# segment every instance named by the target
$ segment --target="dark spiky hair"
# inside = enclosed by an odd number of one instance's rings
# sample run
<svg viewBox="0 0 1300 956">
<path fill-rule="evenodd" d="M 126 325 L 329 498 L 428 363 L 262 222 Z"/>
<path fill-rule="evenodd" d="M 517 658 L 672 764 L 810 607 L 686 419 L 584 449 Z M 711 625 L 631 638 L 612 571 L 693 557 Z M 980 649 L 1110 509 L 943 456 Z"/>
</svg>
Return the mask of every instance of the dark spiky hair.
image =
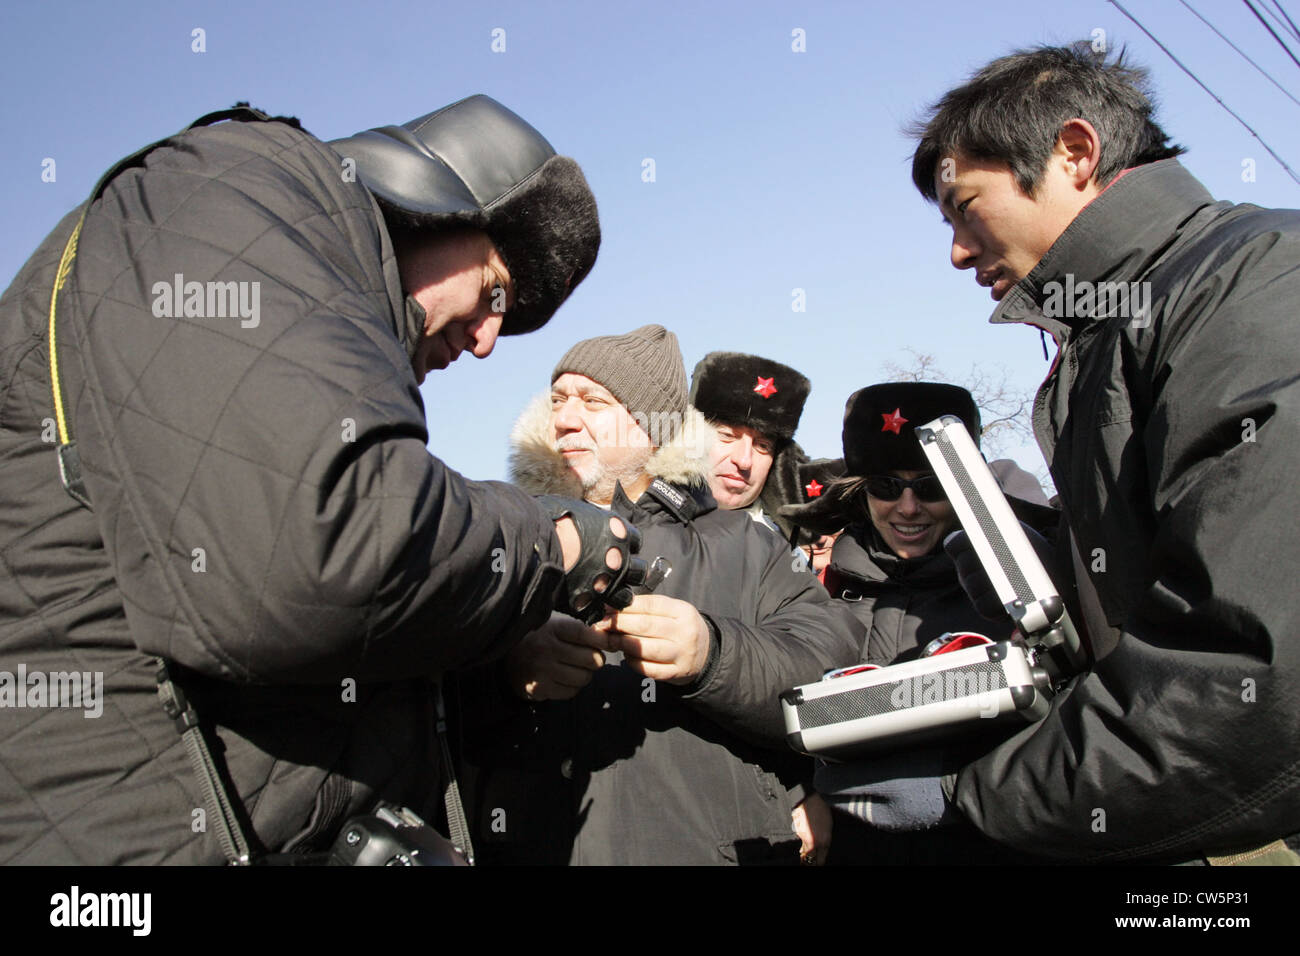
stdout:
<svg viewBox="0 0 1300 956">
<path fill-rule="evenodd" d="M 990 62 L 965 84 L 949 91 L 920 118 L 905 130 L 919 141 L 913 157 L 912 176 L 916 188 L 931 202 L 938 202 L 934 175 L 942 158 L 961 155 L 974 159 L 1006 163 L 1026 195 L 1034 195 L 1064 123 L 1076 117 L 1089 121 L 1101 139 L 1101 156 L 1095 179 L 1103 187 L 1126 168 L 1180 155 L 1185 148 L 1169 142 L 1169 137 L 1154 120 L 1155 108 L 1145 69 L 1126 60 L 1123 48 L 1112 59 L 1104 52 L 1095 52 L 1087 40 L 1063 47 L 1044 46 L 1015 52 Z"/>
</svg>

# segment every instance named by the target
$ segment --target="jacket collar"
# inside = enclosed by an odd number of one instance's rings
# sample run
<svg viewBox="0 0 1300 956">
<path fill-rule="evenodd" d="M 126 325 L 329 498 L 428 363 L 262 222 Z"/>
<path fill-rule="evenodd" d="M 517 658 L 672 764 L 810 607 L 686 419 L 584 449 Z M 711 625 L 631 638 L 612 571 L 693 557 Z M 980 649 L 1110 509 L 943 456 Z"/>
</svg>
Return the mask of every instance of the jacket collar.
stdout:
<svg viewBox="0 0 1300 956">
<path fill-rule="evenodd" d="M 1213 197 L 1175 158 L 1135 167 L 1109 186 L 1076 216 L 1031 272 L 1007 293 L 991 314 L 990 323 L 1024 322 L 1043 328 L 1061 342 L 1069 330 L 1079 328 L 1106 315 L 1060 315 L 1056 308 L 1044 308 L 1050 297 L 1059 305 L 1065 292 L 1079 288 L 1082 282 L 1130 281 L 1164 253 L 1196 210 L 1214 202 Z"/>
<path fill-rule="evenodd" d="M 830 568 L 840 580 L 851 578 L 863 583 L 877 583 L 890 582 L 917 587 L 932 587 L 937 583 L 955 579 L 955 572 L 951 560 L 942 548 L 934 553 L 910 559 L 901 558 L 888 549 L 871 523 L 855 523 L 848 526 L 833 546 Z"/>
<path fill-rule="evenodd" d="M 412 363 L 423 334 L 426 316 L 425 311 L 413 297 L 405 293 L 402 287 L 396 256 L 386 221 L 377 203 L 371 194 L 371 205 L 380 243 L 380 252 L 386 292 L 390 305 L 394 331 L 399 343 Z"/>
<path fill-rule="evenodd" d="M 699 485 L 677 485 L 656 477 L 646 491 L 635 503 L 629 499 L 620 484 L 616 486 L 611 509 L 636 525 L 651 523 L 656 516 L 663 516 L 682 524 L 687 524 L 700 515 L 717 509 L 716 503 L 707 487 Z"/>
<path fill-rule="evenodd" d="M 409 359 L 414 362 L 417 348 L 423 335 L 426 317 L 426 312 L 413 296 L 406 294 L 404 302 L 404 321 L 399 322 L 398 335 L 399 340 L 406 351 Z"/>
</svg>

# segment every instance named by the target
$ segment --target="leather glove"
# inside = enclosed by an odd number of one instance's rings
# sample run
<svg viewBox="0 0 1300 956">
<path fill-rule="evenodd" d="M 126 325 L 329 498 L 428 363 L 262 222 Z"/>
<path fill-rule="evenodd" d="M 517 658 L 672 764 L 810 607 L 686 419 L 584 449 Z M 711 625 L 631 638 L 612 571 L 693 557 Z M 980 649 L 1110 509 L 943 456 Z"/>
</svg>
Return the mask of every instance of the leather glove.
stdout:
<svg viewBox="0 0 1300 956">
<path fill-rule="evenodd" d="M 619 516 L 587 502 L 555 495 L 542 495 L 535 498 L 553 522 L 568 516 L 576 526 L 581 545 L 581 554 L 576 564 L 566 573 L 560 599 L 555 608 L 591 626 L 605 615 L 607 606 L 622 609 L 635 597 L 632 588 L 645 582 L 648 571 L 645 561 L 631 557 L 640 550 L 641 537 L 638 530 Z M 610 528 L 611 516 L 620 522 L 626 530 L 625 537 L 617 537 Z M 607 554 L 613 548 L 622 557 L 616 569 L 607 563 Z"/>
<path fill-rule="evenodd" d="M 962 587 L 980 615 L 991 621 L 1002 622 L 1008 619 L 1008 613 L 998 597 L 965 530 L 958 530 L 948 535 L 944 541 L 944 548 L 953 561 Z M 1021 522 L 1021 526 L 1034 550 L 1050 576 L 1052 576 L 1056 557 L 1052 545 L 1033 529 Z"/>
</svg>

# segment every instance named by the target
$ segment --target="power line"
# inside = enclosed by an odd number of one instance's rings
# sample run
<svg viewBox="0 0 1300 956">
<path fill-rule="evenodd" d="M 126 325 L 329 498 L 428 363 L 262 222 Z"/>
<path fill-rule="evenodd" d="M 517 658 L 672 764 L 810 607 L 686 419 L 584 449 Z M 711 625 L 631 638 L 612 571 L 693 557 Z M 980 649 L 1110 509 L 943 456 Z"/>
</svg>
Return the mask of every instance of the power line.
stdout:
<svg viewBox="0 0 1300 956">
<path fill-rule="evenodd" d="M 1232 110 L 1211 90 L 1162 43 L 1116 0 L 1108 0 L 1114 5 L 1164 52 L 1195 82 L 1248 131 L 1284 169 L 1296 183 L 1300 186 L 1300 177 L 1239 115 Z"/>
<path fill-rule="evenodd" d="M 1249 0 L 1243 0 L 1244 3 L 1284 50 L 1296 65 L 1300 68 L 1300 61 L 1267 21 L 1263 17 Z"/>
<path fill-rule="evenodd" d="M 1270 8 L 1265 0 L 1261 0 L 1263 7 L 1286 32 L 1288 32 L 1298 40 L 1300 40 L 1300 31 L 1292 21 L 1289 16 L 1281 5 L 1280 0 L 1273 0 L 1273 6 L 1277 8 L 1277 13 Z M 1281 23 L 1283 18 L 1286 24 Z"/>
<path fill-rule="evenodd" d="M 1179 0 L 1182 4 L 1252 66 L 1266 78 L 1296 105 L 1300 107 L 1300 100 L 1293 95 L 1266 71 L 1255 62 L 1185 0 Z"/>
<path fill-rule="evenodd" d="M 1290 26 L 1297 39 L 1300 39 L 1300 27 L 1297 27 L 1281 4 L 1280 0 L 1274 0 L 1274 4 Z"/>
</svg>

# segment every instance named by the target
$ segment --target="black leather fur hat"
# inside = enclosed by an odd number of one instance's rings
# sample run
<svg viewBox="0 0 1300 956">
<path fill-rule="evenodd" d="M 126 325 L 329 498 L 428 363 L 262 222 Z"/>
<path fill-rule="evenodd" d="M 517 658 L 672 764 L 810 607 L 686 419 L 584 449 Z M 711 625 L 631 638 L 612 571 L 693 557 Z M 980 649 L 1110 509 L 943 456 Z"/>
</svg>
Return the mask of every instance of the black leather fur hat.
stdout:
<svg viewBox="0 0 1300 956">
<path fill-rule="evenodd" d="M 342 158 L 354 160 L 358 178 L 376 197 L 390 226 L 420 229 L 460 225 L 484 229 L 492 239 L 510 271 L 516 290 L 516 303 L 505 314 L 501 335 L 523 334 L 541 327 L 592 269 L 601 239 L 595 200 L 579 166 L 571 158 L 558 156 L 547 140 L 527 122 L 491 98 L 480 93 L 399 126 L 380 127 L 329 143 Z"/>
</svg>

